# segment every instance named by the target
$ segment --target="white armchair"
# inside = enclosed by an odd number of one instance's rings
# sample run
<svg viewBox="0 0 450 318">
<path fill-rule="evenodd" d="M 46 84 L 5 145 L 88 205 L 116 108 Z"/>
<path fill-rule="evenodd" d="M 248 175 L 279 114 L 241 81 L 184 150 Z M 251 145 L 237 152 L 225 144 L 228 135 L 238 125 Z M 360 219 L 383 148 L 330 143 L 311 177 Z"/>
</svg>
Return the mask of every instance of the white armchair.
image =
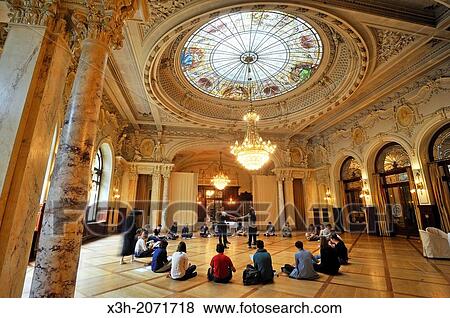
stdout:
<svg viewBox="0 0 450 318">
<path fill-rule="evenodd" d="M 428 227 L 426 231 L 420 230 L 419 231 L 423 247 L 423 253 L 424 257 L 433 258 L 445 258 L 450 259 L 450 233 L 448 234 L 436 228 Z"/>
</svg>

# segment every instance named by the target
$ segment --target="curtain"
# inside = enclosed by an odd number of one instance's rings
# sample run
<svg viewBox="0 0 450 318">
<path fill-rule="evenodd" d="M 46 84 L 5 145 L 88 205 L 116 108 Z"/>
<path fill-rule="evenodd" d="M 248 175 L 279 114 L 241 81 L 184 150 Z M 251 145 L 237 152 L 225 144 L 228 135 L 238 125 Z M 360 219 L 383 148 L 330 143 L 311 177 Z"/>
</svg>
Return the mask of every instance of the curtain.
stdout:
<svg viewBox="0 0 450 318">
<path fill-rule="evenodd" d="M 255 210 L 257 214 L 257 220 L 259 229 L 261 230 L 265 229 L 267 222 L 270 221 L 274 224 L 278 224 L 278 203 L 277 205 L 278 198 L 277 194 L 278 192 L 277 181 L 276 176 L 253 175 L 253 202 Z"/>
<path fill-rule="evenodd" d="M 150 184 L 149 181 L 150 175 L 143 174 L 139 174 L 138 176 L 136 194 L 136 201 L 134 207 L 135 209 L 143 211 L 143 225 L 148 224 L 149 216 L 149 208 L 150 204 L 149 189 Z"/>
<path fill-rule="evenodd" d="M 169 190 L 169 204 L 167 208 L 167 217 L 166 224 L 170 227 L 173 222 L 177 221 L 180 230 L 181 226 L 186 224 L 189 226 L 191 231 L 196 230 L 196 224 L 198 220 L 197 207 L 198 183 L 198 174 L 194 173 L 178 172 L 172 172 L 170 177 Z"/>
<path fill-rule="evenodd" d="M 379 232 L 381 236 L 389 236 L 389 230 L 388 226 L 389 222 L 389 218 L 387 214 L 387 203 L 386 196 L 382 182 L 382 177 L 378 174 L 373 174 L 373 179 L 374 185 L 373 189 L 374 195 L 373 195 L 377 212 L 377 224 Z"/>
<path fill-rule="evenodd" d="M 429 163 L 429 169 L 430 177 L 435 200 L 439 211 L 441 224 L 442 229 L 446 232 L 450 232 L 450 195 L 449 190 L 447 185 L 443 183 L 441 174 L 437 163 Z"/>
</svg>

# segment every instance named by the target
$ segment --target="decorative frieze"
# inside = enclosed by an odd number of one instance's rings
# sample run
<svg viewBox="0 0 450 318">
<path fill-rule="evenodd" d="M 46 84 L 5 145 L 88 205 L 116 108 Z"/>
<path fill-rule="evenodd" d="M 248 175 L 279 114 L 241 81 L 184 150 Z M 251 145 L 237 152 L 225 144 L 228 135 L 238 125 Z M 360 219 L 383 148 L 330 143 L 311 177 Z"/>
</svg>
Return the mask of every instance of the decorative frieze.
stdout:
<svg viewBox="0 0 450 318">
<path fill-rule="evenodd" d="M 24 24 L 45 26 L 54 21 L 57 11 L 59 0 L 7 0 L 7 6 L 10 11 L 8 15 L 11 23 L 15 23 Z"/>
<path fill-rule="evenodd" d="M 387 61 L 393 57 L 397 55 L 406 47 L 416 39 L 416 37 L 412 35 L 390 30 L 374 29 L 375 34 L 377 43 L 377 62 L 381 64 Z"/>
</svg>

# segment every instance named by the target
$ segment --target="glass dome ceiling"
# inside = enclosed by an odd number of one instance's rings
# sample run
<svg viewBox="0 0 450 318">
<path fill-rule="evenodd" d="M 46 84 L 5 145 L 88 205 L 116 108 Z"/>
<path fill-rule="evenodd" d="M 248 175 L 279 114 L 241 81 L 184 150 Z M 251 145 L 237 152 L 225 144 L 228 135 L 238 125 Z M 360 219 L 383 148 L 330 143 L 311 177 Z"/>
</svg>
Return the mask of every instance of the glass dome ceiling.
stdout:
<svg viewBox="0 0 450 318">
<path fill-rule="evenodd" d="M 318 33 L 305 21 L 297 17 L 277 11 L 252 11 L 234 13 L 218 17 L 207 23 L 189 37 L 181 52 L 181 67 L 184 74 L 190 83 L 202 92 L 215 97 L 232 100 L 262 100 L 283 94 L 296 88 L 309 79 L 320 64 L 323 52 L 323 47 Z"/>
</svg>

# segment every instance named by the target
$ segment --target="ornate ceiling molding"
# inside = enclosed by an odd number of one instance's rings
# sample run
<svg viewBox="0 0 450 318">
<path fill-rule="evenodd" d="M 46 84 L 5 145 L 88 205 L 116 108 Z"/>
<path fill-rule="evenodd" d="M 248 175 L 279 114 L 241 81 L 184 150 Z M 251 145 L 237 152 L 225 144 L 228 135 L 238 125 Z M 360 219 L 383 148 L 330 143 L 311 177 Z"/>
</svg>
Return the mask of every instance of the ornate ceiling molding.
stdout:
<svg viewBox="0 0 450 318">
<path fill-rule="evenodd" d="M 404 33 L 397 31 L 382 29 L 372 28 L 373 31 L 376 38 L 377 50 L 377 63 L 382 64 L 386 62 L 399 54 L 409 45 L 416 40 L 415 36 L 410 34 Z"/>
<path fill-rule="evenodd" d="M 261 115 L 260 127 L 267 129 L 277 129 L 286 130 L 299 123 L 320 116 L 338 106 L 351 96 L 363 80 L 368 69 L 368 49 L 361 36 L 346 22 L 338 18 L 317 10 L 298 6 L 276 5 L 257 5 L 265 10 L 281 10 L 300 16 L 315 27 L 323 39 L 326 53 L 322 64 L 310 80 L 303 86 L 287 94 L 267 100 L 254 103 L 256 111 Z M 152 51 L 145 67 L 144 74 L 144 83 L 151 98 L 157 101 L 158 105 L 176 117 L 207 128 L 232 128 L 236 130 L 241 130 L 240 122 L 248 107 L 247 103 L 226 101 L 211 97 L 198 91 L 190 85 L 181 73 L 178 59 L 180 46 L 193 29 L 201 25 L 206 21 L 223 14 L 256 8 L 251 5 L 223 9 L 188 21 L 165 35 Z"/>
</svg>

